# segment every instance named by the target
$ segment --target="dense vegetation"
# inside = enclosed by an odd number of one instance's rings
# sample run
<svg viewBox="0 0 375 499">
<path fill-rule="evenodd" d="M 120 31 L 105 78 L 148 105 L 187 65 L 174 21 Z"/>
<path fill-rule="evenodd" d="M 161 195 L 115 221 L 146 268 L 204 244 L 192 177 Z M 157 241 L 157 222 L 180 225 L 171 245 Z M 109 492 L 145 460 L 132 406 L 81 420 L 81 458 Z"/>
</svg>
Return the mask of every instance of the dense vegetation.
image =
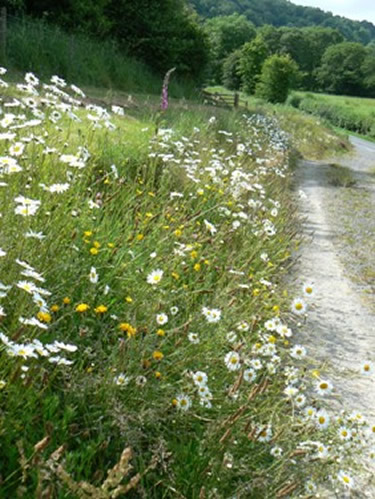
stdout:
<svg viewBox="0 0 375 499">
<path fill-rule="evenodd" d="M 371 137 L 375 140 L 375 100 L 369 99 L 308 93 L 297 92 L 292 94 L 288 99 L 288 103 L 294 107 L 306 112 L 322 118 L 333 125 L 354 132 Z"/>
<path fill-rule="evenodd" d="M 199 80 L 207 61 L 207 45 L 205 35 L 195 16 L 182 0 L 163 0 L 156 2 L 148 0 L 139 0 L 135 2 L 130 2 L 126 0 L 102 0 L 98 1 L 88 0 L 71 1 L 65 0 L 57 2 L 53 0 L 44 0 L 36 2 L 29 0 L 6 0 L 10 13 L 19 16 L 23 14 L 37 18 L 42 18 L 60 26 L 66 30 L 77 32 L 103 39 L 115 40 L 123 51 L 144 61 L 156 71 L 163 73 L 175 65 L 181 75 Z"/>
<path fill-rule="evenodd" d="M 310 119 L 288 108 L 276 117 L 273 109 L 241 114 L 184 104 L 156 116 L 144 108 L 127 117 L 122 106 L 104 107 L 92 102 L 79 88 L 54 75 L 44 86 L 30 72 L 18 86 L 2 80 L 0 159 L 1 262 L 0 277 L 0 365 L 1 497 L 95 498 L 140 497 L 287 498 L 293 493 L 306 498 L 317 491 L 320 483 L 343 492 L 352 486 L 358 457 L 371 441 L 371 429 L 354 413 L 341 413 L 338 419 L 328 412 L 325 398 L 333 389 L 332 383 L 312 363 L 306 364 L 307 349 L 298 343 L 298 332 L 314 296 L 314 285 L 302 282 L 288 290 L 284 278 L 296 240 L 297 219 L 289 188 L 293 177 L 291 148 L 302 144 L 334 151 L 341 142 Z"/>
<path fill-rule="evenodd" d="M 256 26 L 261 26 L 267 24 L 278 27 L 287 26 L 303 27 L 312 26 L 316 26 L 329 27 L 338 30 L 346 39 L 366 44 L 375 39 L 375 27 L 372 23 L 365 21 L 360 22 L 347 19 L 322 10 L 318 8 L 299 6 L 287 0 L 189 0 L 199 14 L 205 17 L 210 18 L 229 15 L 236 13 L 242 14 Z"/>
</svg>

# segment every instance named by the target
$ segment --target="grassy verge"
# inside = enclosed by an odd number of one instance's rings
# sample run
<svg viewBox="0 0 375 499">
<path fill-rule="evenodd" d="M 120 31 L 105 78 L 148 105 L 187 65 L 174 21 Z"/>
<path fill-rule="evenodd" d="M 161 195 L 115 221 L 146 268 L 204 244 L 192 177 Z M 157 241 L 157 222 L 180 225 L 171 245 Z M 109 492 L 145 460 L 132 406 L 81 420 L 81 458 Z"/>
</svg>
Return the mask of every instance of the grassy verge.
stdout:
<svg viewBox="0 0 375 499">
<path fill-rule="evenodd" d="M 112 112 L 89 102 L 57 78 L 45 89 L 29 74 L 26 85 L 8 87 L 2 102 L 0 146 L 0 239 L 1 345 L 0 368 L 1 493 L 6 497 L 121 497 L 128 493 L 133 497 L 245 497 L 260 498 L 307 497 L 329 478 L 333 488 L 352 486 L 350 472 L 363 448 L 368 429 L 352 415 L 341 414 L 338 422 L 326 410 L 325 394 L 331 390 L 330 384 L 305 368 L 306 352 L 293 337 L 293 328 L 303 319 L 312 289 L 305 285 L 290 298 L 283 285 L 296 235 L 295 208 L 290 197 L 290 134 L 282 129 L 276 116 L 255 113 L 242 116 L 237 113 L 191 106 L 182 113 L 172 108 L 162 115 L 127 117 L 116 107 Z M 346 427 L 345 443 L 338 427 Z"/>
<path fill-rule="evenodd" d="M 142 94 L 160 94 L 162 76 L 154 73 L 143 63 L 127 55 L 115 42 L 96 40 L 83 35 L 75 34 L 69 34 L 57 26 L 52 25 L 42 20 L 27 18 L 16 18 L 10 17 L 8 25 L 7 54 L 7 63 L 10 69 L 23 72 L 32 71 L 47 79 L 55 73 L 82 86 L 104 87 Z M 193 97 L 197 91 L 193 82 L 182 81 L 178 82 L 178 75 L 172 79 L 170 91 L 176 97 Z"/>
<path fill-rule="evenodd" d="M 345 135 L 337 129 L 335 132 L 329 124 L 323 124 L 315 117 L 310 117 L 305 114 L 293 109 L 289 106 L 281 105 L 271 105 L 258 98 L 239 92 L 241 100 L 247 103 L 247 109 L 263 114 L 276 115 L 282 127 L 289 135 L 292 147 L 307 159 L 319 159 L 347 152 L 351 147 Z M 208 87 L 204 90 L 213 93 L 217 92 L 232 96 L 235 93 L 220 86 Z"/>
<path fill-rule="evenodd" d="M 326 120 L 331 124 L 342 129 L 364 136 L 375 139 L 375 100 L 373 99 L 308 93 L 296 92 L 289 98 L 289 103 L 303 111 L 320 117 Z"/>
</svg>

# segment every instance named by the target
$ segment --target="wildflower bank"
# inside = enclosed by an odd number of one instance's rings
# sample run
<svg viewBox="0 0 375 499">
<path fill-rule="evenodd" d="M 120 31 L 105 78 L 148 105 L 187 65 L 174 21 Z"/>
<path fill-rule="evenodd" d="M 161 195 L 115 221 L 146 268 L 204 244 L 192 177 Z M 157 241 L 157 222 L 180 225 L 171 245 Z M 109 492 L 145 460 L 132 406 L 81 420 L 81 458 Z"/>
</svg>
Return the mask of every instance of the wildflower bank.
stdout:
<svg viewBox="0 0 375 499">
<path fill-rule="evenodd" d="M 329 380 L 313 377 L 306 368 L 307 349 L 298 344 L 297 323 L 303 320 L 313 298 L 314 284 L 305 282 L 292 298 L 283 288 L 282 278 L 289 265 L 297 225 L 289 193 L 289 136 L 279 127 L 277 119 L 258 114 L 238 116 L 217 113 L 202 124 L 177 132 L 179 126 L 160 127 L 155 134 L 153 123 L 130 120 L 117 105 L 112 111 L 90 104 L 81 90 L 56 77 L 43 86 L 33 74 L 27 74 L 24 83 L 7 89 L 0 106 L 0 201 L 1 431 L 2 490 L 6 496 L 50 493 L 50 497 L 115 497 L 136 488 L 146 497 L 281 497 L 311 494 L 321 481 L 331 480 L 333 487 L 351 488 L 355 484 L 350 461 L 364 446 L 371 431 L 357 414 L 334 416 L 327 411 L 325 397 L 335 389 Z"/>
</svg>

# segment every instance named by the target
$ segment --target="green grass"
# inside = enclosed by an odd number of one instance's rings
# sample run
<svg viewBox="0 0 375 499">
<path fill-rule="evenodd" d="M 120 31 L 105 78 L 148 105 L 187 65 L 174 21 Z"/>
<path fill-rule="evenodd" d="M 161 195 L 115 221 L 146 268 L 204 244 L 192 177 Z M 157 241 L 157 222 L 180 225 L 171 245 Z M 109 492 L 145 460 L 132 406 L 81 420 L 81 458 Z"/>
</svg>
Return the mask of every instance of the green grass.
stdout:
<svg viewBox="0 0 375 499">
<path fill-rule="evenodd" d="M 335 130 L 328 124 L 322 126 L 321 122 L 315 117 L 310 117 L 305 114 L 293 109 L 287 105 L 271 105 L 260 99 L 253 96 L 250 96 L 243 92 L 239 92 L 241 102 L 246 102 L 246 108 L 254 112 L 275 116 L 284 130 L 290 134 L 291 142 L 294 149 L 300 154 L 307 159 L 322 159 L 331 155 L 339 155 L 349 151 L 351 147 L 345 135 L 339 130 Z M 211 93 L 220 93 L 233 96 L 234 92 L 226 89 L 220 85 L 213 87 L 208 87 L 204 90 Z M 244 110 L 243 103 L 238 110 Z"/>
<path fill-rule="evenodd" d="M 366 136 L 373 140 L 375 137 L 375 99 L 319 94 L 308 92 L 294 92 L 290 98 L 289 103 L 303 111 L 319 116 L 327 121 L 334 126 L 362 136 Z"/>
<path fill-rule="evenodd" d="M 118 116 L 99 107 L 67 106 L 68 96 L 54 98 L 39 87 L 33 101 L 12 85 L 7 90 L 7 103 L 16 96 L 21 104 L 7 109 L 0 144 L 1 183 L 0 212 L 1 284 L 0 429 L 2 441 L 0 452 L 2 497 L 107 498 L 128 495 L 132 497 L 168 498 L 229 497 L 270 498 L 304 494 L 306 480 L 324 483 L 342 467 L 353 467 L 360 451 L 355 440 L 348 443 L 343 456 L 336 423 L 320 429 L 316 418 L 305 416 L 294 395 L 287 396 L 284 389 L 296 387 L 309 404 L 320 410 L 327 404 L 313 389 L 317 383 L 314 360 L 296 359 L 287 326 L 296 330 L 301 317 L 291 312 L 292 298 L 302 293 L 302 283 L 288 292 L 285 278 L 297 240 L 296 207 L 292 199 L 291 138 L 272 111 L 240 113 L 184 102 L 162 114 L 135 108 L 133 116 Z M 330 447 L 331 462 L 316 459 L 316 444 L 300 449 L 305 441 L 318 441 Z M 315 138 L 335 150 L 340 141 L 318 127 Z M 344 414 L 340 422 L 357 431 L 361 442 L 363 428 Z M 208 375 L 202 393 L 192 376 L 199 371 Z M 156 270 L 160 281 L 150 279 Z M 279 120 L 290 122 L 287 114 Z M 110 494 L 122 482 L 122 488 Z"/>
<path fill-rule="evenodd" d="M 161 90 L 163 75 L 158 75 L 153 72 L 143 63 L 127 55 L 122 47 L 114 42 L 106 40 L 97 40 L 83 35 L 67 33 L 59 27 L 40 20 L 27 17 L 23 18 L 10 18 L 7 33 L 7 57 L 6 66 L 16 72 L 34 72 L 41 77 L 48 78 L 54 73 L 81 86 L 103 87 L 141 94 L 160 94 Z M 178 75 L 172 78 L 170 89 L 172 95 L 179 98 L 193 96 L 198 92 L 194 82 L 184 81 L 178 81 Z"/>
<path fill-rule="evenodd" d="M 329 164 L 327 170 L 327 177 L 329 184 L 338 187 L 344 187 L 346 188 L 355 186 L 357 182 L 353 173 L 351 169 L 347 167 L 337 164 Z"/>
</svg>

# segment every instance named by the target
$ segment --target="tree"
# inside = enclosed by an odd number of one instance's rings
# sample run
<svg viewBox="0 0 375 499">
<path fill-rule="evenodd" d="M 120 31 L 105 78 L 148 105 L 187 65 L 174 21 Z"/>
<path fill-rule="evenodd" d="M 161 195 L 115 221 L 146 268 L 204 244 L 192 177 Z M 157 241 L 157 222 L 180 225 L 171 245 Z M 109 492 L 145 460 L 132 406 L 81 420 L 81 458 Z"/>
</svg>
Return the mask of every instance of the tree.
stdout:
<svg viewBox="0 0 375 499">
<path fill-rule="evenodd" d="M 236 50 L 229 55 L 224 61 L 223 66 L 223 83 L 226 88 L 230 90 L 239 90 L 241 85 L 241 78 L 239 70 L 240 68 L 241 50 Z"/>
<path fill-rule="evenodd" d="M 246 44 L 242 47 L 239 68 L 239 72 L 241 77 L 241 81 L 244 91 L 250 94 L 254 93 L 263 65 L 269 54 L 268 49 L 261 36 L 257 36 L 254 40 Z"/>
<path fill-rule="evenodd" d="M 205 23 L 204 28 L 209 40 L 210 48 L 210 56 L 211 76 L 214 82 L 220 82 L 222 78 L 223 61 L 227 56 L 247 42 L 251 41 L 256 35 L 256 31 L 254 25 L 243 16 L 237 14 L 233 14 L 229 16 L 221 16 L 210 19 Z"/>
<path fill-rule="evenodd" d="M 320 67 L 317 71 L 317 78 L 323 90 L 332 93 L 352 95 L 363 95 L 365 91 L 363 82 L 364 78 L 363 70 L 363 66 L 367 53 L 366 49 L 363 45 L 353 42 L 345 42 L 328 47 L 322 58 L 322 63 Z"/>
<path fill-rule="evenodd" d="M 375 43 L 373 44 L 369 44 L 366 48 L 367 53 L 361 68 L 363 73 L 363 83 L 365 90 L 367 96 L 375 97 Z"/>
<path fill-rule="evenodd" d="M 259 80 L 256 86 L 256 95 L 272 103 L 284 103 L 288 95 L 289 90 L 293 87 L 298 75 L 298 66 L 294 60 L 288 55 L 280 55 L 274 54 L 265 60 Z"/>
<path fill-rule="evenodd" d="M 110 34 L 122 43 L 129 53 L 145 61 L 149 66 L 162 73 L 175 66 L 177 69 L 177 73 L 187 75 L 193 78 L 200 78 L 208 60 L 208 42 L 204 31 L 198 23 L 196 15 L 188 10 L 183 0 L 139 0 L 135 1 L 123 0 L 110 0 L 105 13 L 111 21 L 112 25 Z"/>
</svg>

